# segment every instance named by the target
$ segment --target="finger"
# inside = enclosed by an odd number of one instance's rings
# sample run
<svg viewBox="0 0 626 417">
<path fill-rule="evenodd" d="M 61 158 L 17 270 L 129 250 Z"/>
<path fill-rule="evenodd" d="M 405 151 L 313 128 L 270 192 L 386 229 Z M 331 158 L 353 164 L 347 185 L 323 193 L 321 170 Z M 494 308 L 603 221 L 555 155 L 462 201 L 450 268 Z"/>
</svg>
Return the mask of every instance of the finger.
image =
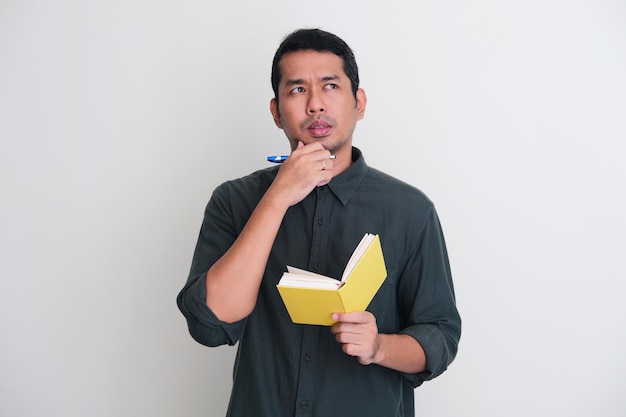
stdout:
<svg viewBox="0 0 626 417">
<path fill-rule="evenodd" d="M 367 360 L 364 357 L 366 354 L 365 350 L 360 346 L 359 345 L 351 344 L 343 344 L 342 349 L 347 355 L 357 357 L 361 363 L 366 364 Z"/>
<path fill-rule="evenodd" d="M 293 150 L 291 156 L 296 157 L 301 157 L 306 156 L 312 159 L 320 159 L 324 157 L 320 154 L 326 150 L 318 143 L 312 143 L 305 145 L 302 141 L 298 141 L 297 147 Z"/>
<path fill-rule="evenodd" d="M 373 320 L 373 315 L 369 312 L 366 311 L 362 312 L 337 313 L 333 313 L 332 318 L 336 321 L 342 323 L 352 323 L 361 324 L 368 323 Z"/>
<path fill-rule="evenodd" d="M 364 343 L 364 336 L 361 332 L 347 331 L 341 331 L 337 333 L 336 332 L 335 337 L 336 341 L 343 344 L 351 344 L 360 345 Z"/>
<path fill-rule="evenodd" d="M 320 169 L 323 171 L 332 171 L 334 164 L 334 160 L 330 158 L 330 153 L 327 151 L 322 151 L 324 152 L 320 152 L 321 159 L 317 160 L 320 164 Z"/>
</svg>

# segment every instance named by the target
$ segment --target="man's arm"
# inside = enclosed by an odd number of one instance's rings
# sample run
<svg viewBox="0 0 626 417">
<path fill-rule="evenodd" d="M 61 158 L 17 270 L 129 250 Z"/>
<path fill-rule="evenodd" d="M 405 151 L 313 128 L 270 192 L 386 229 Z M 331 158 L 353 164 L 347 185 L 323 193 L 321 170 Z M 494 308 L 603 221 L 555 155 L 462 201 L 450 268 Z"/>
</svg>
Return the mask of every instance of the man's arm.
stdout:
<svg viewBox="0 0 626 417">
<path fill-rule="evenodd" d="M 349 355 L 357 357 L 362 365 L 376 364 L 405 373 L 419 373 L 426 370 L 426 357 L 423 348 L 413 337 L 405 334 L 384 334 L 378 333 L 378 329 L 374 315 L 369 312 L 335 313 L 332 318 L 338 322 L 330 328 L 337 341 L 342 343 L 344 352 Z"/>
<path fill-rule="evenodd" d="M 274 241 L 288 207 L 296 204 L 306 197 L 316 186 L 327 184 L 332 179 L 332 167 L 333 161 L 329 159 L 330 153 L 317 142 L 305 146 L 301 142 L 282 165 L 275 179 L 257 206 L 240 234 L 228 251 L 208 270 L 206 280 L 206 304 L 221 321 L 233 322 L 243 319 L 251 313 L 255 306 L 264 270 Z"/>
</svg>

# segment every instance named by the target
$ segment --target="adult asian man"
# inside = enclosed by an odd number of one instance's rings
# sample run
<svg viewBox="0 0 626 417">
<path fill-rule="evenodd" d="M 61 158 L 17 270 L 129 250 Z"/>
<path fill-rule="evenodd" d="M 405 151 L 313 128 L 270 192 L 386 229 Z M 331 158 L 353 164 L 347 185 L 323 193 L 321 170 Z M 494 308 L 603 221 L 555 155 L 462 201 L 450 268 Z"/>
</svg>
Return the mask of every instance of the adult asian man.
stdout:
<svg viewBox="0 0 626 417">
<path fill-rule="evenodd" d="M 277 50 L 272 67 L 272 84 L 275 96 L 269 104 L 274 123 L 283 130 L 292 148 L 290 156 L 281 166 L 265 169 L 222 185 L 215 190 L 207 206 L 188 281 L 178 297 L 178 305 L 188 321 L 190 333 L 199 342 L 209 346 L 239 343 L 228 416 L 414 416 L 413 388 L 443 372 L 455 357 L 460 333 L 460 324 L 444 240 L 433 204 L 419 190 L 366 165 L 362 153 L 351 145 L 356 124 L 364 115 L 368 98 L 359 86 L 358 69 L 352 51 L 344 41 L 330 33 L 316 29 L 301 29 L 288 35 Z M 333 314 L 333 327 L 292 324 L 275 287 L 287 264 L 339 277 L 351 252 L 365 232 L 379 234 L 387 267 L 387 278 L 366 311 Z"/>
</svg>

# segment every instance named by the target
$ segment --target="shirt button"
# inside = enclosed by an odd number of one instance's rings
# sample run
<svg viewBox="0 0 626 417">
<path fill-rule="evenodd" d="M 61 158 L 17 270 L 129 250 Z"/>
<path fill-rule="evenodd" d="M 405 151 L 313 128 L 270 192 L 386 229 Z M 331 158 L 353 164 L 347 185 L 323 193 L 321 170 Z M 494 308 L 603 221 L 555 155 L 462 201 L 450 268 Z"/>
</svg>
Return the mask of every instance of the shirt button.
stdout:
<svg viewBox="0 0 626 417">
<path fill-rule="evenodd" d="M 307 354 L 309 353 L 305 354 L 305 361 L 311 361 L 312 358 L 311 354 Z"/>
<path fill-rule="evenodd" d="M 319 218 L 317 222 L 318 222 L 318 225 L 322 225 L 326 222 L 325 221 L 323 218 Z"/>
<path fill-rule="evenodd" d="M 316 271 L 318 271 L 320 269 L 320 265 L 321 264 L 317 263 L 313 265 L 313 269 Z"/>
<path fill-rule="evenodd" d="M 307 409 L 308 407 L 308 402 L 306 401 L 302 401 L 300 404 L 301 409 Z"/>
</svg>

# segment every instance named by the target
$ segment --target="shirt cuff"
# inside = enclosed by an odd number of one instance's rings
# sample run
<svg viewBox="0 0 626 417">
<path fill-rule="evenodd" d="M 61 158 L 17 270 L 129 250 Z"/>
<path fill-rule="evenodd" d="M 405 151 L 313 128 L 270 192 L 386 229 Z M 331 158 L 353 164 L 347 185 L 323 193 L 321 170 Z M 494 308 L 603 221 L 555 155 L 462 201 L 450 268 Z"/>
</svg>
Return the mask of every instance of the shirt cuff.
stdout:
<svg viewBox="0 0 626 417">
<path fill-rule="evenodd" d="M 245 326 L 245 319 L 232 323 L 221 321 L 210 308 L 206 305 L 206 273 L 200 276 L 196 281 L 187 288 L 182 298 L 182 303 L 181 310 L 186 310 L 189 314 L 185 314 L 192 337 L 198 342 L 208 346 L 232 345 L 236 344 L 240 337 Z"/>
<path fill-rule="evenodd" d="M 425 353 L 426 359 L 426 371 L 416 374 L 406 374 L 405 377 L 414 387 L 421 385 L 422 382 L 432 379 L 444 372 L 455 355 L 451 354 L 449 345 L 445 336 L 438 327 L 430 324 L 414 325 L 402 330 L 400 333 L 409 335 L 418 341 Z"/>
</svg>

